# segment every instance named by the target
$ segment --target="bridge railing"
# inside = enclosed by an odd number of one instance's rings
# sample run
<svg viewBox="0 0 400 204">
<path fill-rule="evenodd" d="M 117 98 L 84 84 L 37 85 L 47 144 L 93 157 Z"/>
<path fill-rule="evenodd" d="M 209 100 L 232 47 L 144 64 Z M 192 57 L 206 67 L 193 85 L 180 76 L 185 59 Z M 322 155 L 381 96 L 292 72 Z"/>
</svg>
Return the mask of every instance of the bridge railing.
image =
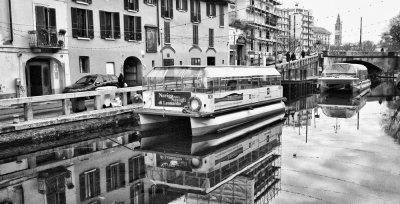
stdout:
<svg viewBox="0 0 400 204">
<path fill-rule="evenodd" d="M 30 97 L 26 97 L 6 99 L 0 100 L 0 113 L 8 108 L 8 114 L 14 117 L 14 123 L 18 123 L 21 112 L 15 111 L 15 109 L 23 109 L 22 115 L 26 122 L 34 119 L 34 111 L 33 104 L 47 103 L 51 101 L 56 102 L 61 101 L 61 109 L 62 115 L 71 115 L 71 101 L 79 101 L 85 105 L 85 99 L 90 98 L 94 99 L 93 107 L 94 105 L 94 110 L 99 110 L 103 108 L 103 104 L 104 98 L 109 98 L 110 95 L 120 95 L 121 101 L 121 106 L 125 106 L 128 105 L 128 100 L 129 93 L 135 93 L 144 89 L 141 85 L 136 87 L 119 88 L 117 89 L 101 90 L 82 92 L 59 94 L 38 96 Z M 16 113 L 12 114 L 14 110 Z"/>
<path fill-rule="evenodd" d="M 329 52 L 324 52 L 324 56 L 377 56 L 390 57 L 394 57 L 398 56 L 398 52 L 375 52 L 367 51 L 327 51 Z"/>
</svg>

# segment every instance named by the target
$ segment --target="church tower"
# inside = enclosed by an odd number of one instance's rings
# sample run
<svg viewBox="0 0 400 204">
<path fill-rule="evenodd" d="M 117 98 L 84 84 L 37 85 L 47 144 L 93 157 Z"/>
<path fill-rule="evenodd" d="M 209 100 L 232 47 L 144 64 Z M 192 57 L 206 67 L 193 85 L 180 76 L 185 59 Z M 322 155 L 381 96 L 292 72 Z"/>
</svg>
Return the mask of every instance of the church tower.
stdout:
<svg viewBox="0 0 400 204">
<path fill-rule="evenodd" d="M 335 26 L 335 44 L 336 46 L 340 46 L 342 43 L 342 22 L 340 21 L 340 17 L 338 13 L 337 20 Z"/>
</svg>

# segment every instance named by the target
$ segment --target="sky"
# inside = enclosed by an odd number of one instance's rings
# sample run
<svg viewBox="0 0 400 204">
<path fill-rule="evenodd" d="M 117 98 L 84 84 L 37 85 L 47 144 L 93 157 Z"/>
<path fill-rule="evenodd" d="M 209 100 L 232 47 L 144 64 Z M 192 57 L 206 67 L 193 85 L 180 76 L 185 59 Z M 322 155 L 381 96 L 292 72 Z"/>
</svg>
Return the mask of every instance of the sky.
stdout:
<svg viewBox="0 0 400 204">
<path fill-rule="evenodd" d="M 363 28 L 362 41 L 369 40 L 379 43 L 381 33 L 388 30 L 389 20 L 400 13 L 400 0 L 281 0 L 283 8 L 294 8 L 296 3 L 298 3 L 298 8 L 311 9 L 314 17 L 314 26 L 324 27 L 332 33 L 331 40 L 332 44 L 334 41 L 334 29 L 338 13 L 341 19 L 343 32 L 342 43 L 355 42 L 359 42 L 360 36 L 360 20 L 362 16 Z"/>
</svg>

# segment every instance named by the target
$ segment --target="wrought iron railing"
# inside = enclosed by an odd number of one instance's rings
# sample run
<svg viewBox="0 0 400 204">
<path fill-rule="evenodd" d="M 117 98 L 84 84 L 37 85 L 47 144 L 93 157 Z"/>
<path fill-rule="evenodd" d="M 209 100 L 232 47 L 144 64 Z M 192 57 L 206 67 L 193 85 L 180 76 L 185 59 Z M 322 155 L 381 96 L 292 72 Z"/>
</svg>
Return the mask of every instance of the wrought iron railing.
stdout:
<svg viewBox="0 0 400 204">
<path fill-rule="evenodd" d="M 29 37 L 29 43 L 30 47 L 35 48 L 62 48 L 64 47 L 65 37 L 65 33 L 60 31 L 61 32 L 58 32 L 46 29 L 41 29 L 39 30 L 34 30 L 28 31 Z"/>
</svg>

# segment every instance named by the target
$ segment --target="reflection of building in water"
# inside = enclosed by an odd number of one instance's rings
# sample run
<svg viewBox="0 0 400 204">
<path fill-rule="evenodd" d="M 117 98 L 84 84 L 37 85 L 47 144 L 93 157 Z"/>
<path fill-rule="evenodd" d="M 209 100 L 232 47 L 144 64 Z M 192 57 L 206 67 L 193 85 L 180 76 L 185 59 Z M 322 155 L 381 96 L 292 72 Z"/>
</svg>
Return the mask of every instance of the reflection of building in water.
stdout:
<svg viewBox="0 0 400 204">
<path fill-rule="evenodd" d="M 62 139 L 56 138 L 43 140 L 35 139 L 24 144 L 19 144 L 17 148 L 3 148 L 0 152 L 0 203 L 29 204 L 45 203 L 49 204 L 72 203 L 140 203 L 131 201 L 145 200 L 143 189 L 148 185 L 144 179 L 145 175 L 144 158 L 141 153 L 130 150 L 139 145 L 136 132 L 130 127 L 113 127 L 90 133 L 78 133 Z"/>
<path fill-rule="evenodd" d="M 336 118 L 350 118 L 357 114 L 365 105 L 367 100 L 367 97 L 370 92 L 369 89 L 359 94 L 326 94 L 322 95 L 318 106 L 321 107 L 322 111 L 326 116 Z"/>
<path fill-rule="evenodd" d="M 287 111 L 288 117 L 286 123 L 288 125 L 298 127 L 300 126 L 311 125 L 311 121 L 313 114 L 313 108 L 316 107 L 319 99 L 319 95 L 315 94 L 308 96 L 292 102 L 287 105 Z"/>
<path fill-rule="evenodd" d="M 270 191 L 277 193 L 276 189 L 280 180 L 280 139 L 282 132 L 283 122 L 279 122 L 248 134 L 245 138 L 242 138 L 216 146 L 204 147 L 199 153 L 191 154 L 192 146 L 196 146 L 198 142 L 198 138 L 186 146 L 187 150 L 175 149 L 167 144 L 162 148 L 158 145 L 152 145 L 155 147 L 146 150 L 145 162 L 147 166 L 147 176 L 155 184 L 154 189 L 155 194 L 153 203 L 165 203 L 172 200 L 179 200 L 184 203 L 191 203 L 201 201 L 219 203 L 252 203 L 256 200 L 264 200 L 271 197 Z"/>
</svg>

